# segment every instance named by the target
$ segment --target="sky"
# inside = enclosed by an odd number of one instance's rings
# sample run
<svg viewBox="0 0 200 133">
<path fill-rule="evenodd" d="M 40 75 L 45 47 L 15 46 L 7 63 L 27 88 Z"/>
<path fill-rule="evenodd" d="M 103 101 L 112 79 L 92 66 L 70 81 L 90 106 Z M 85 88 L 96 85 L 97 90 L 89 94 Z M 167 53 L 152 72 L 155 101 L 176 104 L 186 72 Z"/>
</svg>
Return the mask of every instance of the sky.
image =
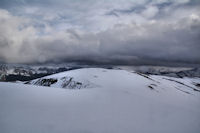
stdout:
<svg viewBox="0 0 200 133">
<path fill-rule="evenodd" d="M 8 63 L 35 63 L 56 62 L 79 61 L 116 64 L 148 64 L 175 63 L 179 62 L 184 63 L 193 63 L 200 64 L 200 0 L 0 0 L 0 61 Z"/>
</svg>

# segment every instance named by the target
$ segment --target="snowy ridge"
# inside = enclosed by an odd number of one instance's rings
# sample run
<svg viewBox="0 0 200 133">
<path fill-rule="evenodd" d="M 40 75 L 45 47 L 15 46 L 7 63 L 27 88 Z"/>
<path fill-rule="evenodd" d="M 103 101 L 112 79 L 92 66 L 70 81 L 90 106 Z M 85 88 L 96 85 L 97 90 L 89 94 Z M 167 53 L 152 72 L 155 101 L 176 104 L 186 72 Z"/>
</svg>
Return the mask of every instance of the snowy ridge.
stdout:
<svg viewBox="0 0 200 133">
<path fill-rule="evenodd" d="M 74 89 L 89 88 L 93 88 L 103 86 L 105 87 L 116 88 L 116 86 L 120 86 L 122 87 L 127 86 L 127 87 L 131 86 L 142 83 L 141 87 L 145 86 L 150 89 L 157 92 L 162 91 L 158 88 L 169 88 L 168 84 L 174 85 L 171 87 L 188 94 L 192 94 L 200 91 L 200 82 L 199 78 L 177 78 L 161 76 L 152 75 L 148 75 L 137 72 L 133 72 L 122 70 L 114 70 L 99 68 L 86 68 L 84 69 L 80 69 L 68 71 L 48 76 L 27 82 L 25 82 L 25 84 L 29 84 L 42 86 L 46 86 L 60 88 Z M 134 82 L 134 79 L 137 79 L 137 82 Z"/>
<path fill-rule="evenodd" d="M 191 77 L 189 78 L 195 77 L 199 77 L 200 79 L 200 68 L 173 68 L 157 67 L 149 67 L 145 66 L 143 67 L 134 68 L 136 69 L 136 71 L 146 74 L 159 75 L 161 75 L 171 77 L 181 78 L 186 77 Z"/>
</svg>

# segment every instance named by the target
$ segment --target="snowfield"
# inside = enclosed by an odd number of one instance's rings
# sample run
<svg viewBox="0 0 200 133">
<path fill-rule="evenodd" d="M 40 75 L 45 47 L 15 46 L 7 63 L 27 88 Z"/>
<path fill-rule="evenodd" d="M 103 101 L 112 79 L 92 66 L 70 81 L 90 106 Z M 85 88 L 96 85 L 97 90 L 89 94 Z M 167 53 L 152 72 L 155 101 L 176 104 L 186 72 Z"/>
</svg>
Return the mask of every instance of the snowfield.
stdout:
<svg viewBox="0 0 200 133">
<path fill-rule="evenodd" d="M 200 133 L 200 78 L 175 78 L 162 76 L 146 75 L 139 73 L 122 70 L 117 70 L 97 68 L 84 68 L 60 73 L 27 82 L 24 84 L 8 83 L 0 82 L 0 133 Z"/>
</svg>

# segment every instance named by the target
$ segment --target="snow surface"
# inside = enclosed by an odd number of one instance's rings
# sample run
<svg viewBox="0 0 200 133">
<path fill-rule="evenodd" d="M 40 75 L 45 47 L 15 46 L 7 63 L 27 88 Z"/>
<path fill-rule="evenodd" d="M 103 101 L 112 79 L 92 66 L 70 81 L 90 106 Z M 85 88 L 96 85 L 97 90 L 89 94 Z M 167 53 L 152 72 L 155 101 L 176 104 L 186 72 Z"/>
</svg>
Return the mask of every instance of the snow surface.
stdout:
<svg viewBox="0 0 200 133">
<path fill-rule="evenodd" d="M 96 68 L 88 68 L 69 71 L 45 77 L 46 79 L 51 78 L 57 79 L 58 81 L 50 87 L 46 87 L 11 83 L 0 83 L 0 133 L 200 133 L 200 95 L 199 88 L 194 85 L 200 83 L 200 79 L 187 78 L 181 79 L 161 76 L 145 75 L 123 70 L 112 70 Z M 60 79 L 64 77 L 72 77 L 74 81 L 90 85 L 92 86 L 76 89 L 60 89 L 62 83 Z"/>
</svg>

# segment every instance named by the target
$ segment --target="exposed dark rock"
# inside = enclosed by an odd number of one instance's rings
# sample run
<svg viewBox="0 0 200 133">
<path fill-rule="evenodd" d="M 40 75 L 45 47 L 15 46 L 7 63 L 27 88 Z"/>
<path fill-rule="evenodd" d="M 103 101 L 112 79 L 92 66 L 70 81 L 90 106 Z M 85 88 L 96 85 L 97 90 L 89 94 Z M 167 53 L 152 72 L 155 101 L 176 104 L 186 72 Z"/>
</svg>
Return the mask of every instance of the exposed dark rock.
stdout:
<svg viewBox="0 0 200 133">
<path fill-rule="evenodd" d="M 153 87 L 149 85 L 148 87 L 152 90 L 154 90 L 154 88 Z"/>
<path fill-rule="evenodd" d="M 48 79 L 40 79 L 34 83 L 34 85 L 47 86 L 49 86 L 57 82 L 57 79 L 50 78 Z"/>
</svg>

